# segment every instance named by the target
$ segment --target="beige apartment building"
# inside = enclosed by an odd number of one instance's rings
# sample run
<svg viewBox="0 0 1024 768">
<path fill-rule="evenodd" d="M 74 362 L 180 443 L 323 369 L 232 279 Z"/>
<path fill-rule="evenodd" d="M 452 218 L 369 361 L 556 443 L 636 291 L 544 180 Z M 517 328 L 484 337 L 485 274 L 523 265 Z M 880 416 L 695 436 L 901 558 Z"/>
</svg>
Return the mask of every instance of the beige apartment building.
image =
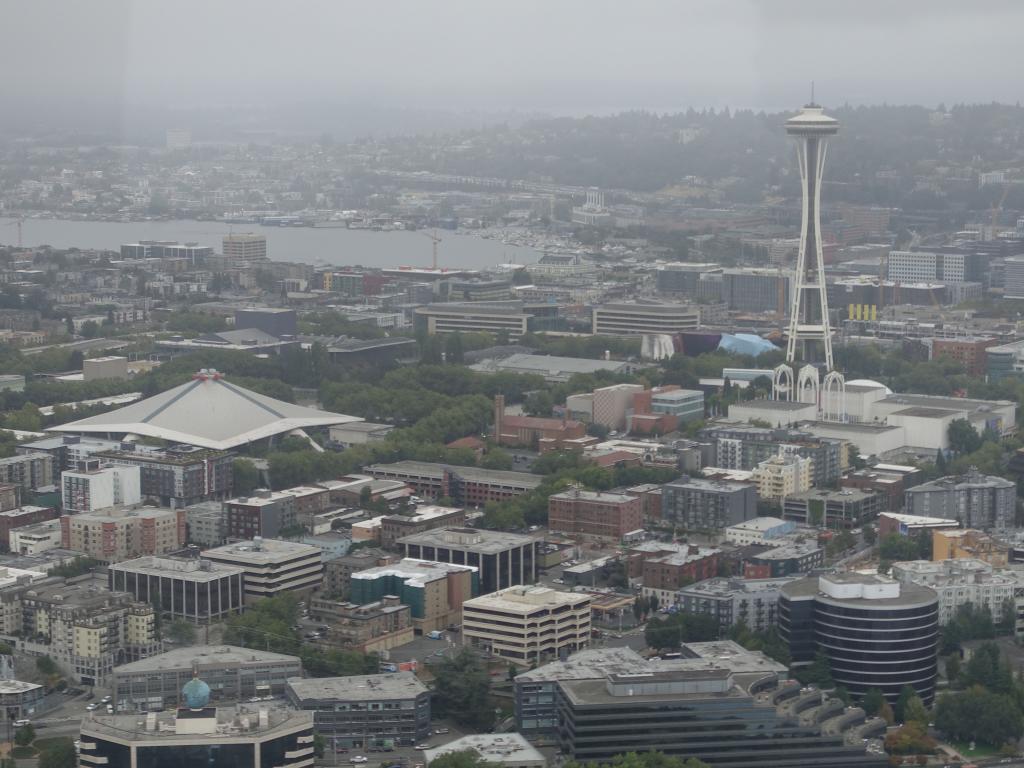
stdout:
<svg viewBox="0 0 1024 768">
<path fill-rule="evenodd" d="M 105 563 L 114 563 L 147 555 L 159 555 L 174 551 L 184 546 L 187 539 L 185 510 L 154 507 L 114 508 L 93 512 L 61 516 L 62 547 L 81 552 Z"/>
<path fill-rule="evenodd" d="M 591 636 L 591 595 L 561 592 L 546 587 L 516 586 L 466 601 L 463 605 L 463 636 L 466 643 L 486 650 L 517 665 L 528 666 L 532 663 L 560 657 L 587 647 Z"/>
</svg>

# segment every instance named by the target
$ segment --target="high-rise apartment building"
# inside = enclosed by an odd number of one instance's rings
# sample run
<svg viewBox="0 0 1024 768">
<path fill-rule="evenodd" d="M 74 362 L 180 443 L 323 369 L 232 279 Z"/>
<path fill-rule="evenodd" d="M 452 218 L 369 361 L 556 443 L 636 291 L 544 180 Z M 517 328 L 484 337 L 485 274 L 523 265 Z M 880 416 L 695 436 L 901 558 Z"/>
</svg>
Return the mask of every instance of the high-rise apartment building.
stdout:
<svg viewBox="0 0 1024 768">
<path fill-rule="evenodd" d="M 65 512 L 92 512 L 117 506 L 135 505 L 141 502 L 141 471 L 139 466 L 126 466 L 104 465 L 97 459 L 90 459 L 80 463 L 78 469 L 65 471 L 61 475 L 62 505 Z"/>
<path fill-rule="evenodd" d="M 186 511 L 154 507 L 121 508 L 116 507 L 61 516 L 62 547 L 80 552 L 106 563 L 114 563 L 147 555 L 159 555 L 178 550 L 186 544 Z"/>
<path fill-rule="evenodd" d="M 265 236 L 251 233 L 239 233 L 227 235 L 223 238 L 222 245 L 223 255 L 232 262 L 234 266 L 245 268 L 254 266 L 268 261 L 268 250 Z"/>
</svg>

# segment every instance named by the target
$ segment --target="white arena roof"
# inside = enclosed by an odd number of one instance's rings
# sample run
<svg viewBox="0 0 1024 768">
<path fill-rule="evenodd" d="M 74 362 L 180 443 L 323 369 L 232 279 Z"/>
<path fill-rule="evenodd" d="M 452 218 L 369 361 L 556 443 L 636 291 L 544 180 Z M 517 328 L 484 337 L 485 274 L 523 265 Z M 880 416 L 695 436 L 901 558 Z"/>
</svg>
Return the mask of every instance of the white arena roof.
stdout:
<svg viewBox="0 0 1024 768">
<path fill-rule="evenodd" d="M 324 411 L 281 401 L 232 384 L 216 371 L 203 369 L 190 381 L 157 395 L 111 412 L 53 427 L 47 431 L 89 434 L 150 437 L 208 448 L 223 450 L 266 438 L 308 428 L 359 422 L 361 418 Z"/>
</svg>

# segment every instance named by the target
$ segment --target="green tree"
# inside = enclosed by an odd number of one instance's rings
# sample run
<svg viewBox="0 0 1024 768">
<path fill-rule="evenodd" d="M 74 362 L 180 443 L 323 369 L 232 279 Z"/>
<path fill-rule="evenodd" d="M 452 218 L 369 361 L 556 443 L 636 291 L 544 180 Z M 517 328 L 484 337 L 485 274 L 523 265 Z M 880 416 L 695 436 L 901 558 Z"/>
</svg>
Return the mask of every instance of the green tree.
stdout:
<svg viewBox="0 0 1024 768">
<path fill-rule="evenodd" d="M 42 674 L 48 676 L 53 676 L 59 674 L 60 671 L 58 666 L 52 658 L 48 656 L 41 656 L 36 659 L 36 669 Z"/>
<path fill-rule="evenodd" d="M 936 474 L 941 477 L 947 475 L 947 463 L 944 450 L 940 448 L 937 451 L 936 458 L 934 465 Z"/>
<path fill-rule="evenodd" d="M 89 320 L 81 325 L 81 335 L 87 339 L 91 339 L 96 337 L 99 331 L 99 326 L 94 320 Z"/>
<path fill-rule="evenodd" d="M 451 658 L 445 658 L 437 668 L 433 701 L 434 710 L 440 718 L 450 717 L 457 723 L 483 732 L 492 727 L 495 719 L 494 710 L 489 700 L 491 683 L 490 676 L 477 657 L 470 649 L 464 647 Z"/>
<path fill-rule="evenodd" d="M 479 464 L 483 468 L 495 470 L 511 470 L 513 466 L 512 456 L 507 452 L 499 448 L 491 448 L 483 457 Z"/>
<path fill-rule="evenodd" d="M 260 600 L 242 614 L 232 616 L 228 621 L 224 636 L 224 644 L 235 645 L 281 653 L 295 654 L 301 645 L 299 633 L 291 628 L 296 624 L 298 616 L 297 598 L 292 593 L 283 593 L 276 596 Z"/>
<path fill-rule="evenodd" d="M 952 421 L 948 428 L 948 438 L 951 449 L 958 454 L 968 454 L 977 451 L 982 446 L 982 438 L 968 420 L 960 418 Z"/>
<path fill-rule="evenodd" d="M 886 700 L 883 693 L 880 689 L 872 688 L 866 691 L 859 705 L 864 709 L 865 713 L 868 717 L 877 716 Z"/>
<path fill-rule="evenodd" d="M 957 681 L 961 673 L 961 660 L 959 652 L 951 652 L 945 659 L 945 664 L 946 676 L 951 685 Z"/>
<path fill-rule="evenodd" d="M 440 756 L 431 761 L 431 765 L 437 768 L 492 768 L 492 764 L 485 761 L 474 748 L 447 753 Z"/>
<path fill-rule="evenodd" d="M 238 458 L 232 462 L 233 482 L 233 490 L 236 495 L 243 496 L 251 494 L 254 490 L 260 486 L 259 471 L 254 462 L 248 459 Z"/>
<path fill-rule="evenodd" d="M 15 743 L 20 746 L 26 746 L 32 743 L 35 739 L 35 730 L 31 723 L 29 723 L 18 728 L 15 733 Z"/>
<path fill-rule="evenodd" d="M 38 760 L 38 768 L 74 768 L 78 763 L 76 751 L 71 739 L 67 738 L 51 740 L 44 749 L 40 752 Z"/>
<path fill-rule="evenodd" d="M 450 364 L 462 364 L 464 360 L 464 353 L 462 336 L 459 332 L 447 335 L 445 342 L 445 361 Z"/>
<path fill-rule="evenodd" d="M 829 658 L 823 649 L 819 648 L 811 664 L 795 671 L 796 678 L 806 685 L 815 685 L 821 688 L 830 688 L 834 685 Z"/>
<path fill-rule="evenodd" d="M 916 690 L 910 685 L 904 685 L 901 690 L 894 707 L 894 712 L 897 722 L 905 722 L 906 716 L 906 709 L 909 702 L 917 696 Z"/>
<path fill-rule="evenodd" d="M 1010 696 L 991 692 L 980 686 L 974 686 L 964 691 L 942 694 L 935 707 L 934 720 L 936 727 L 949 738 L 958 741 L 978 741 L 997 748 L 1007 741 L 1019 739 L 1024 730 L 1021 712 L 1016 703 Z"/>
<path fill-rule="evenodd" d="M 326 745 L 326 741 L 322 734 L 316 733 L 314 736 L 313 742 L 314 756 L 317 758 L 323 758 Z"/>
<path fill-rule="evenodd" d="M 194 625 L 183 619 L 176 619 L 170 623 L 167 629 L 167 634 L 168 638 L 179 644 L 189 645 L 195 642 L 196 632 Z"/>
<path fill-rule="evenodd" d="M 906 702 L 904 706 L 904 723 L 908 724 L 916 724 L 925 728 L 930 720 L 930 714 L 920 697 L 915 695 Z"/>
</svg>

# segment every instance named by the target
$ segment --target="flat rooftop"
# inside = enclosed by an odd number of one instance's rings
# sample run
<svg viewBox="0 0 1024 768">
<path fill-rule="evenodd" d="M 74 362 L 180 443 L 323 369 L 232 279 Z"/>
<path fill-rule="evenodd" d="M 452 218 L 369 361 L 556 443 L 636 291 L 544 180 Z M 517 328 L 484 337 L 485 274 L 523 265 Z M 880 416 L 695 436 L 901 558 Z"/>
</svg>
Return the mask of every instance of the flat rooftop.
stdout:
<svg viewBox="0 0 1024 768">
<path fill-rule="evenodd" d="M 476 572 L 479 568 L 472 566 L 446 563 L 410 558 L 405 558 L 394 564 L 372 567 L 352 574 L 350 578 L 371 580 L 388 576 L 393 576 L 404 579 L 411 586 L 423 586 L 429 582 L 445 578 L 451 573 L 462 572 Z"/>
<path fill-rule="evenodd" d="M 136 714 L 114 715 L 87 713 L 82 720 L 81 729 L 83 741 L 92 735 L 128 742 L 135 741 L 154 741 L 166 744 L 180 743 L 184 745 L 224 742 L 240 739 L 248 740 L 257 734 L 264 738 L 313 727 L 313 712 L 293 709 L 282 704 L 239 704 L 235 706 L 209 707 L 217 722 L 215 732 L 207 734 L 177 733 L 175 726 L 179 712 L 191 713 L 187 710 L 148 713 L 154 718 L 155 728 L 149 731 L 146 726 L 148 717 Z M 267 714 L 266 725 L 261 725 L 261 714 L 264 710 Z"/>
<path fill-rule="evenodd" d="M 42 689 L 42 686 L 37 684 L 15 680 L 0 680 L 0 695 L 13 695 L 26 693 L 30 691 Z"/>
<path fill-rule="evenodd" d="M 374 700 L 378 701 L 413 698 L 427 692 L 426 686 L 411 672 L 357 676 L 314 678 L 289 678 L 287 684 L 294 695 L 301 700 L 355 700 L 359 701 Z"/>
<path fill-rule="evenodd" d="M 139 507 L 112 507 L 91 512 L 83 512 L 72 515 L 64 515 L 74 520 L 97 522 L 104 522 L 111 521 L 118 522 L 141 518 L 151 518 L 171 516 L 176 515 L 176 510 L 168 508 L 147 506 Z"/>
<path fill-rule="evenodd" d="M 868 599 L 861 597 L 840 598 L 828 596 L 819 589 L 819 576 L 811 576 L 791 582 L 782 588 L 787 595 L 793 598 L 810 598 L 817 597 L 824 600 L 835 601 L 859 608 L 902 608 L 937 602 L 937 595 L 932 589 L 909 582 L 899 583 L 899 596 Z M 878 585 L 883 586 L 891 584 L 893 580 L 878 575 L 854 572 L 828 574 L 828 579 L 840 584 L 872 586 Z"/>
<path fill-rule="evenodd" d="M 619 504 L 628 503 L 635 500 L 636 496 L 622 493 L 579 490 L 574 489 L 552 495 L 549 499 L 570 500 L 577 500 L 610 504 Z"/>
<path fill-rule="evenodd" d="M 539 608 L 564 606 L 562 605 L 577 606 L 591 601 L 590 595 L 573 592 L 566 592 L 539 586 L 530 587 L 514 586 L 497 592 L 466 600 L 463 604 L 464 608 L 488 609 L 508 613 L 529 614 Z"/>
<path fill-rule="evenodd" d="M 294 663 L 297 667 L 301 663 L 299 657 L 265 651 L 227 645 L 198 645 L 173 649 L 138 661 L 117 666 L 114 671 L 117 675 L 174 670 L 190 670 L 196 667 L 207 668 L 222 666 L 234 667 L 252 664 L 256 665 L 270 663 Z"/>
<path fill-rule="evenodd" d="M 235 559 L 249 563 L 257 563 L 261 562 L 272 563 L 279 562 L 284 559 L 322 553 L 321 549 L 313 546 L 299 543 L 274 539 L 264 539 L 259 542 L 252 541 L 228 544 L 206 550 L 201 553 L 202 557 Z"/>
<path fill-rule="evenodd" d="M 800 577 L 792 576 L 786 577 L 763 579 L 738 579 L 722 577 L 716 577 L 692 584 L 680 589 L 680 593 L 714 597 L 723 597 L 737 593 L 751 593 L 768 590 L 778 589 Z"/>
<path fill-rule="evenodd" d="M 475 751 L 486 763 L 502 764 L 509 763 L 517 766 L 529 763 L 546 764 L 546 758 L 518 732 L 503 733 L 473 734 L 457 739 L 437 748 L 426 750 L 424 756 L 428 765 L 442 755 L 467 750 Z"/>
<path fill-rule="evenodd" d="M 529 536 L 505 532 L 468 528 L 439 528 L 399 538 L 397 543 L 449 548 L 475 552 L 481 554 L 496 554 L 509 549 L 532 545 L 535 540 Z"/>
<path fill-rule="evenodd" d="M 379 431 L 389 431 L 394 429 L 394 425 L 368 422 L 350 422 L 352 423 L 337 425 L 334 429 L 352 433 L 371 433 Z"/>
<path fill-rule="evenodd" d="M 137 558 L 109 565 L 107 570 L 118 570 L 129 571 L 140 574 L 172 578 L 178 577 L 197 582 L 212 581 L 235 574 L 244 574 L 244 568 L 203 559 L 190 558 L 185 559 L 150 556 Z"/>
</svg>

